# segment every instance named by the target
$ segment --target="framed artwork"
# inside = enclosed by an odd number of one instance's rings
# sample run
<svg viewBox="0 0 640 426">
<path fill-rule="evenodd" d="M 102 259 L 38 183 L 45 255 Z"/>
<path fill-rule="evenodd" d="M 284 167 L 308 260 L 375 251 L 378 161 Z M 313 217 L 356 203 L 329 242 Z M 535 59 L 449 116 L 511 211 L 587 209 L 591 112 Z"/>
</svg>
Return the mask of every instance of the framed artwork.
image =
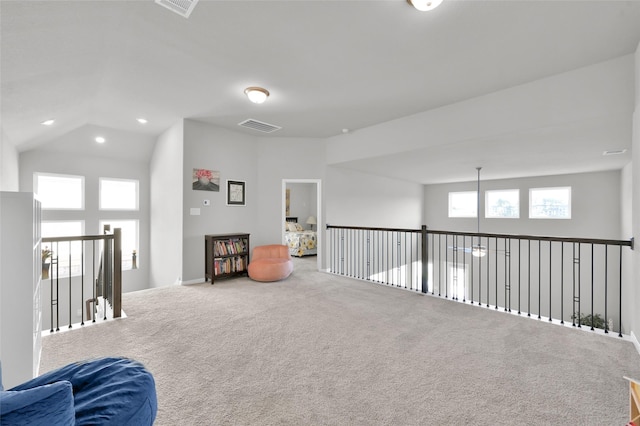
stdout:
<svg viewBox="0 0 640 426">
<path fill-rule="evenodd" d="M 227 205 L 234 206 L 246 206 L 245 187 L 245 182 L 243 181 L 227 180 Z"/>
<path fill-rule="evenodd" d="M 193 168 L 192 187 L 193 190 L 202 190 L 220 192 L 220 172 L 205 169 L 201 169 Z"/>
</svg>

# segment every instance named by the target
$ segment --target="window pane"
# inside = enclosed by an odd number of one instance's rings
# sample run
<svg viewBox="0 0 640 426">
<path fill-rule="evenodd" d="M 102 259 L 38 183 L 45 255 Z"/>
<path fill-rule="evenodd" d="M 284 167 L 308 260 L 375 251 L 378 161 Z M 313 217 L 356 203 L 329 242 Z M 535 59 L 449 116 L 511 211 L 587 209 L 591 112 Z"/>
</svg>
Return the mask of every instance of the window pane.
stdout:
<svg viewBox="0 0 640 426">
<path fill-rule="evenodd" d="M 49 275 L 51 277 L 55 277 L 57 272 L 59 278 L 71 276 L 78 276 L 82 274 L 82 243 L 78 241 L 72 241 L 74 242 L 42 243 L 42 249 L 52 251 L 51 258 L 43 259 L 43 263 L 51 263 L 53 259 L 58 260 L 56 264 L 52 266 Z M 60 237 L 79 236 L 83 235 L 83 231 L 84 225 L 83 221 L 42 221 L 42 237 Z M 71 260 L 68 259 L 71 254 Z"/>
<path fill-rule="evenodd" d="M 121 228 L 121 233 L 122 269 L 126 270 L 138 268 L 139 264 L 137 257 L 138 249 L 138 220 L 104 220 L 100 222 L 100 233 L 102 235 L 105 223 L 110 225 L 111 233 L 116 228 Z M 136 254 L 136 264 L 134 267 L 133 256 L 134 250 Z"/>
<path fill-rule="evenodd" d="M 471 191 L 469 192 L 449 192 L 449 217 L 477 217 L 477 191 Z"/>
<path fill-rule="evenodd" d="M 111 209 L 128 210 L 138 210 L 138 180 L 132 180 L 100 178 L 100 209 L 107 210 Z"/>
<path fill-rule="evenodd" d="M 496 190 L 486 191 L 485 195 L 486 199 L 485 216 L 489 218 L 519 218 L 519 189 L 514 189 L 512 190 Z"/>
<path fill-rule="evenodd" d="M 35 186 L 34 191 L 42 203 L 42 209 L 71 209 L 80 210 L 84 208 L 84 176 L 79 176 L 61 175 L 36 173 L 34 181 Z"/>
<path fill-rule="evenodd" d="M 530 202 L 529 213 L 530 218 L 571 219 L 571 187 L 558 187 L 556 188 L 530 188 L 529 197 Z"/>
</svg>

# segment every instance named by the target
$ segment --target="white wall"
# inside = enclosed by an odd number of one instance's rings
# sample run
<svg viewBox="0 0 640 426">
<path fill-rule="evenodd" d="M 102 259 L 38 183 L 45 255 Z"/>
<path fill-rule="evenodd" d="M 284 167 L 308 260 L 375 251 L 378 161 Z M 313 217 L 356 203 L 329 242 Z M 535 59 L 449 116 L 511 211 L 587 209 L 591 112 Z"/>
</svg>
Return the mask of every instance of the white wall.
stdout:
<svg viewBox="0 0 640 426">
<path fill-rule="evenodd" d="M 613 117 L 623 114 L 627 116 L 631 106 L 619 100 L 628 98 L 629 85 L 632 80 L 633 56 L 628 55 L 611 60 L 489 94 L 355 131 L 346 135 L 341 135 L 328 139 L 327 152 L 327 163 L 331 164 L 444 145 L 453 142 L 476 140 L 488 140 L 492 137 L 530 129 L 551 127 L 586 121 L 594 118 Z"/>
<path fill-rule="evenodd" d="M 260 213 L 257 218 L 260 232 L 256 239 L 251 241 L 253 246 L 264 244 L 282 243 L 282 239 L 284 204 L 282 186 L 283 179 L 317 179 L 322 181 L 325 176 L 325 145 L 323 140 L 299 138 L 270 138 L 261 139 L 257 145 L 257 162 L 259 180 L 258 187 L 259 192 L 257 196 Z M 322 223 L 315 227 L 322 232 Z M 319 235 L 321 245 L 323 236 Z M 319 208 L 323 212 L 323 205 Z M 323 186 L 322 191 L 327 193 Z"/>
<path fill-rule="evenodd" d="M 185 120 L 184 125 L 183 195 L 182 280 L 188 282 L 204 279 L 205 272 L 204 253 L 204 235 L 226 233 L 251 233 L 250 245 L 255 247 L 259 232 L 257 221 L 259 211 L 256 139 L 250 136 L 192 120 Z M 192 172 L 194 168 L 211 170 L 220 172 L 220 192 L 196 190 L 192 190 Z M 226 180 L 245 181 L 246 206 L 226 206 Z M 199 210 L 199 215 L 191 215 L 191 208 Z M 210 200 L 209 207 L 202 204 L 205 199 Z"/>
<path fill-rule="evenodd" d="M 101 220 L 135 219 L 139 221 L 138 269 L 123 271 L 123 292 L 128 292 L 148 288 L 150 267 L 149 224 L 150 199 L 149 194 L 149 164 L 141 161 L 82 155 L 66 152 L 48 151 L 44 149 L 34 149 L 20 154 L 20 191 L 33 192 L 33 173 L 38 172 L 77 175 L 85 177 L 85 209 L 81 211 L 70 211 L 42 210 L 42 220 L 84 220 L 86 235 L 102 234 L 99 224 Z M 99 211 L 99 177 L 107 177 L 127 179 L 135 179 L 139 181 L 139 210 L 134 212 Z"/>
<path fill-rule="evenodd" d="M 0 145 L 0 191 L 18 191 L 19 185 L 19 155 L 14 145 L 9 140 L 6 134 L 2 130 Z"/>
<path fill-rule="evenodd" d="M 640 43 L 635 54 L 635 66 L 636 98 L 635 111 L 633 117 L 633 127 L 632 154 L 633 158 L 632 181 L 633 192 L 632 197 L 633 226 L 632 224 L 633 236 L 637 239 L 640 234 Z M 633 291 L 630 297 L 634 305 L 633 314 L 631 321 L 631 329 L 635 336 L 636 342 L 636 347 L 640 353 L 640 255 L 640 251 L 637 247 L 633 252 L 633 262 L 634 266 L 633 279 Z"/>
<path fill-rule="evenodd" d="M 480 209 L 481 213 L 480 232 L 549 236 L 563 236 L 592 238 L 619 239 L 622 233 L 620 200 L 621 182 L 620 171 L 603 172 L 485 181 L 481 180 Z M 431 229 L 475 232 L 477 228 L 477 218 L 448 218 L 448 193 L 459 191 L 476 191 L 477 181 L 461 183 L 430 185 L 425 185 L 425 224 Z M 572 189 L 572 219 L 566 220 L 528 219 L 529 188 L 552 187 L 563 187 L 569 185 Z M 485 199 L 485 190 L 520 189 L 520 219 L 497 219 L 484 217 Z M 624 238 L 628 239 L 632 236 L 627 234 Z"/>
<path fill-rule="evenodd" d="M 419 229 L 422 223 L 423 213 L 423 185 L 366 174 L 336 167 L 328 167 L 326 183 L 326 223 L 338 226 L 352 226 L 398 228 Z"/>
<path fill-rule="evenodd" d="M 183 125 L 182 121 L 169 128 L 159 137 L 156 143 L 149 166 L 150 182 L 150 232 L 151 260 L 150 287 L 159 287 L 178 283 L 181 278 L 182 270 L 182 253 L 183 187 Z"/>
<path fill-rule="evenodd" d="M 630 239 L 633 235 L 633 163 L 631 162 L 621 170 L 621 186 L 620 190 L 621 198 L 621 239 Z M 623 312 L 628 312 L 630 321 L 627 326 L 630 331 L 636 313 L 637 307 L 634 307 L 634 299 L 636 295 L 636 291 L 634 284 L 634 251 L 626 249 L 623 252 L 623 271 L 622 273 L 626 283 L 630 283 L 625 290 L 625 294 L 631 296 L 623 298 L 622 305 Z"/>
</svg>

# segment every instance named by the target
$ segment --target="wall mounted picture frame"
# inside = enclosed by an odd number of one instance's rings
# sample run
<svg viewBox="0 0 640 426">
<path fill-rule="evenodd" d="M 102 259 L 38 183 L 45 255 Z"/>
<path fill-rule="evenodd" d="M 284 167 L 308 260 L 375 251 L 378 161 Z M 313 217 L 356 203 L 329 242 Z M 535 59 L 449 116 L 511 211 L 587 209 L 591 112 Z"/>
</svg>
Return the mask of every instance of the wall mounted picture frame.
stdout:
<svg viewBox="0 0 640 426">
<path fill-rule="evenodd" d="M 236 180 L 227 180 L 227 205 L 232 206 L 246 206 L 246 201 L 245 182 Z"/>
<path fill-rule="evenodd" d="M 220 172 L 206 169 L 202 169 L 194 168 L 192 178 L 192 190 L 199 190 L 220 192 Z"/>
</svg>

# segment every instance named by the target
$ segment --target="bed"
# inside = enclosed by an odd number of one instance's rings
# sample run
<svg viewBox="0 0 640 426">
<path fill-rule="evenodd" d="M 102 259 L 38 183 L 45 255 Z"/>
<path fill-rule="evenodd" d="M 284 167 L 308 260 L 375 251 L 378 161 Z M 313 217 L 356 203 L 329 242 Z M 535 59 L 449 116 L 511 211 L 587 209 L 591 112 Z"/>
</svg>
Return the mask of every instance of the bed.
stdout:
<svg viewBox="0 0 640 426">
<path fill-rule="evenodd" d="M 315 231 L 308 230 L 304 230 L 302 226 L 297 221 L 297 217 L 287 217 L 285 225 L 285 244 L 288 246 L 290 255 L 300 257 L 310 255 L 317 255 L 317 239 Z"/>
</svg>

